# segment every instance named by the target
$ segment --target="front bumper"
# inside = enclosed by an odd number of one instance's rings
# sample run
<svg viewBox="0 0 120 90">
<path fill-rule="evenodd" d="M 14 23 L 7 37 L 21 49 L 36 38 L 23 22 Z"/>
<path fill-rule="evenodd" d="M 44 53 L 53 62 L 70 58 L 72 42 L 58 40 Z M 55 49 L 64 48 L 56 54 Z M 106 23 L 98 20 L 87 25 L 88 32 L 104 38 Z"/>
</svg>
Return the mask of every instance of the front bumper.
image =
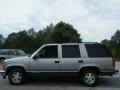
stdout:
<svg viewBox="0 0 120 90">
<path fill-rule="evenodd" d="M 6 79 L 5 72 L 6 71 L 0 70 L 0 75 L 4 78 L 2 79 Z"/>
</svg>

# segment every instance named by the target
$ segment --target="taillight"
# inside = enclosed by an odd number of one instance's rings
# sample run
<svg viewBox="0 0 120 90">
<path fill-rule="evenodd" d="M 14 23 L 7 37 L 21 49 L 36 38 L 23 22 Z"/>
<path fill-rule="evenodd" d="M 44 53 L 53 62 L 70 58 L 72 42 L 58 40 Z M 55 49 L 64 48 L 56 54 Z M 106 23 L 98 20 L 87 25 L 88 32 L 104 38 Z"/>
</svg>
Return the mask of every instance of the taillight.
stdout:
<svg viewBox="0 0 120 90">
<path fill-rule="evenodd" d="M 112 62 L 114 68 L 115 66 L 115 59 L 113 57 Z"/>
</svg>

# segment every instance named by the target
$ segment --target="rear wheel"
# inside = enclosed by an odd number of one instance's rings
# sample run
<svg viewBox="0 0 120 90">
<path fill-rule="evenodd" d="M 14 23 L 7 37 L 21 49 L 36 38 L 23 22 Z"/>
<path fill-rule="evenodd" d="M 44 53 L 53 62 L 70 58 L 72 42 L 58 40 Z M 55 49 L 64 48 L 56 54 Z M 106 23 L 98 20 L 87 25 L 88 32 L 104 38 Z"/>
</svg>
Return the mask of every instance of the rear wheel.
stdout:
<svg viewBox="0 0 120 90">
<path fill-rule="evenodd" d="M 95 70 L 92 70 L 91 69 L 83 71 L 81 77 L 80 77 L 83 83 L 88 86 L 93 86 L 97 84 L 98 79 L 98 75 Z"/>
<path fill-rule="evenodd" d="M 26 78 L 25 73 L 23 70 L 17 69 L 12 69 L 9 74 L 8 76 L 9 82 L 10 84 L 15 85 L 20 85 L 24 83 Z"/>
</svg>

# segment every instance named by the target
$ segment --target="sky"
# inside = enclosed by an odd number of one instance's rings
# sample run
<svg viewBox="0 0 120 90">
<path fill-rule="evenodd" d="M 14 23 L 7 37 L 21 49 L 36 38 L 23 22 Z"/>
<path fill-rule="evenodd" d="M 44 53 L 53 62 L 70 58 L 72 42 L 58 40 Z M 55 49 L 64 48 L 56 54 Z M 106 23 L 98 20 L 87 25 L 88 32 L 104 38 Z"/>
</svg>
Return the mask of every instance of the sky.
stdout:
<svg viewBox="0 0 120 90">
<path fill-rule="evenodd" d="M 120 0 L 0 0 L 0 34 L 3 34 L 4 37 L 7 37 L 7 35 L 13 32 L 17 32 L 21 30 L 33 28 L 35 28 L 36 32 L 39 30 L 44 28 L 51 23 L 56 24 L 61 21 L 63 21 L 70 24 L 74 26 L 74 28 L 78 30 L 78 33 L 80 33 L 82 38 L 84 42 L 99 42 L 104 39 L 110 39 L 117 29 L 120 29 Z"/>
</svg>

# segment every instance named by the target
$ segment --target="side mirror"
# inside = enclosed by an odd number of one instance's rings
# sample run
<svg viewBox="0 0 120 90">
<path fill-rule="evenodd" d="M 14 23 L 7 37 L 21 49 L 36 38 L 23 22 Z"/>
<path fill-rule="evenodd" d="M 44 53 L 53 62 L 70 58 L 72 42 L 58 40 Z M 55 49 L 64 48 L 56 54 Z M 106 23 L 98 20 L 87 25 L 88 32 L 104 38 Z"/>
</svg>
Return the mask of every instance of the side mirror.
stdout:
<svg viewBox="0 0 120 90">
<path fill-rule="evenodd" d="M 33 59 L 35 59 L 39 58 L 39 55 L 38 54 L 34 56 Z"/>
<path fill-rule="evenodd" d="M 39 53 L 41 54 L 36 54 L 33 58 L 33 59 L 44 58 L 46 57 L 44 53 Z"/>
</svg>

